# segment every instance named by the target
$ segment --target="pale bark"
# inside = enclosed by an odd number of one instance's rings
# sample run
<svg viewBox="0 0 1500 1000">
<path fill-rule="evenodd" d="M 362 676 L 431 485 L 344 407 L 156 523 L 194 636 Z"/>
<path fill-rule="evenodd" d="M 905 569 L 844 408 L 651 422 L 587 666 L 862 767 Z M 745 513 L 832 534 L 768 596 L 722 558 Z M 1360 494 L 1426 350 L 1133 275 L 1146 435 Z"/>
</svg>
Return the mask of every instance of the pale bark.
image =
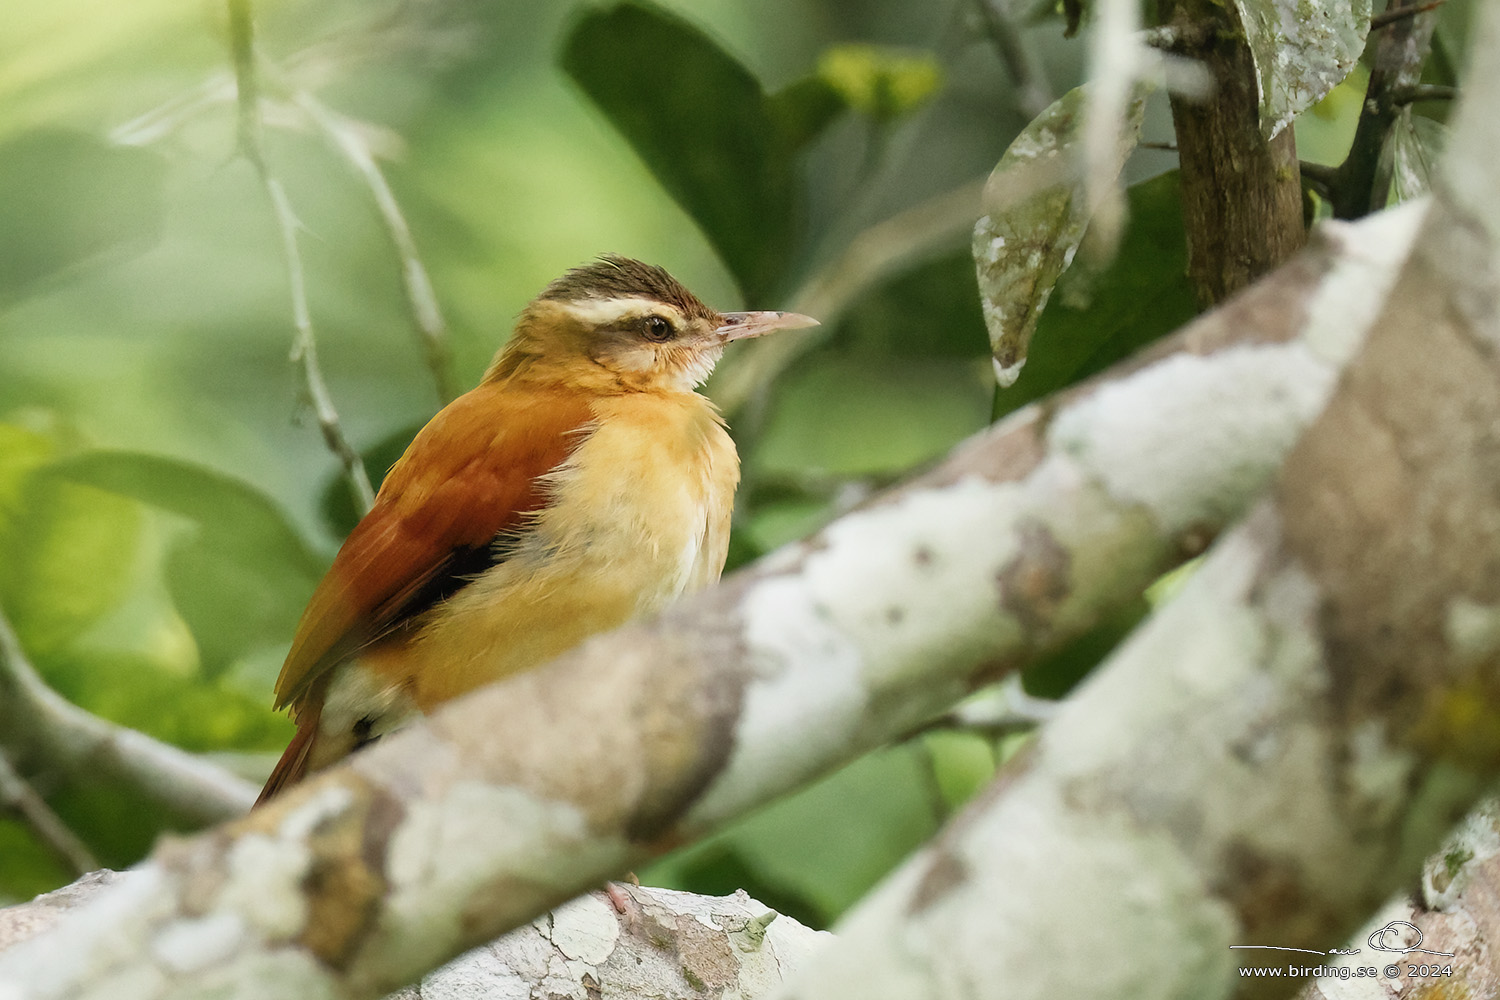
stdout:
<svg viewBox="0 0 1500 1000">
<path fill-rule="evenodd" d="M 772 911 L 741 892 L 727 897 L 707 897 L 665 889 L 622 885 L 614 887 L 623 911 L 603 891 L 582 896 L 488 944 L 472 950 L 394 994 L 389 1000 L 461 1000 L 481 996 L 489 1000 L 589 1000 L 603 996 L 651 997 L 655 1000 L 746 1000 L 767 995 L 831 937 Z M 131 879 L 132 873 L 101 870 L 30 903 L 0 910 L 0 951 L 47 930 L 67 913 L 106 888 Z M 215 934 L 223 930 L 209 922 L 165 947 L 169 957 L 184 963 L 200 963 L 209 978 Z"/>
<path fill-rule="evenodd" d="M 1241 968 L 1333 965 L 1332 956 L 1235 949 L 1246 944 L 1328 952 L 1417 875 L 1419 865 L 1500 773 L 1500 304 L 1500 10 L 1488 7 L 1474 41 L 1471 93 L 1460 111 L 1445 183 L 1383 312 L 1327 408 L 1290 455 L 1273 495 L 1216 546 L 1183 591 L 1126 642 L 977 802 L 845 918 L 837 941 L 782 996 L 886 998 L 1152 998 L 1288 995 L 1299 980 L 1246 975 Z M 1380 978 L 1399 957 L 1367 943 L 1349 962 Z M 1456 996 L 1444 979 L 1417 982 Z"/>
<path fill-rule="evenodd" d="M 649 855 L 700 835 L 932 717 L 968 691 L 1066 642 L 1137 596 L 1162 570 L 1200 549 L 1246 508 L 1325 400 L 1403 256 L 1415 218 L 1407 213 L 1336 231 L 1310 254 L 1127 369 L 1021 413 L 958 450 L 946 464 L 663 616 L 594 640 L 550 666 L 477 693 L 245 818 L 202 837 L 163 844 L 134 878 L 54 930 L 0 956 L 0 980 L 17 984 L 12 997 L 84 996 L 106 984 L 131 983 L 136 997 L 222 995 L 218 988 L 251 983 L 260 995 L 374 997 L 406 984 L 444 960 L 523 922 Z M 209 973 L 172 964 L 162 948 L 211 926 L 215 932 Z"/>
</svg>

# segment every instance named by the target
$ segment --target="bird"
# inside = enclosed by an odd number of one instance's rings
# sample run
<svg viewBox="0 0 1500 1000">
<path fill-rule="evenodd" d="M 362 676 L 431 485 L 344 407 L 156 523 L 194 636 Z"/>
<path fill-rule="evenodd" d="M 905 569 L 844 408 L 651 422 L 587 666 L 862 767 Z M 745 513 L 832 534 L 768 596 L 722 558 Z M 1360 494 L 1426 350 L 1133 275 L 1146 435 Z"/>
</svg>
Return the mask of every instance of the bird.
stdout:
<svg viewBox="0 0 1500 1000">
<path fill-rule="evenodd" d="M 606 255 L 557 277 L 528 304 L 476 387 L 448 404 L 420 431 L 386 476 L 369 511 L 352 530 L 308 602 L 275 685 L 275 709 L 288 708 L 297 728 L 256 804 L 471 689 L 544 663 L 588 638 L 717 582 L 726 560 L 733 501 L 739 479 L 739 455 L 716 406 L 697 391 L 731 342 L 818 323 L 791 312 L 718 312 L 705 304 L 662 268 L 623 256 Z"/>
</svg>

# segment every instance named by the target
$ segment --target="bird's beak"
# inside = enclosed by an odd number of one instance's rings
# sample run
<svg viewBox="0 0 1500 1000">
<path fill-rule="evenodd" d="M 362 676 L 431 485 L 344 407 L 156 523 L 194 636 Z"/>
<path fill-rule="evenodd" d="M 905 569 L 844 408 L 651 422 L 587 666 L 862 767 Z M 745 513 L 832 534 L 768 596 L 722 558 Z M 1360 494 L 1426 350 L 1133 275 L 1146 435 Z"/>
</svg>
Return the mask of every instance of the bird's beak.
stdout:
<svg viewBox="0 0 1500 1000">
<path fill-rule="evenodd" d="M 791 312 L 758 311 L 726 313 L 722 314 L 723 323 L 714 331 L 725 343 L 736 340 L 757 337 L 780 330 L 807 328 L 820 325 L 819 321 L 807 316 Z"/>
</svg>

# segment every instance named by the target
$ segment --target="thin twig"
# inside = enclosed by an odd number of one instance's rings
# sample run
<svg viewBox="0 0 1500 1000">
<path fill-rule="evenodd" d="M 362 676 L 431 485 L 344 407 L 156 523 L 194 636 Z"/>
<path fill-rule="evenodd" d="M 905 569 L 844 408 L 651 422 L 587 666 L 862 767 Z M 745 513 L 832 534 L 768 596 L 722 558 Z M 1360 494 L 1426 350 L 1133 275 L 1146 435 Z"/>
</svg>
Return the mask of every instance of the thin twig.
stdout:
<svg viewBox="0 0 1500 1000">
<path fill-rule="evenodd" d="M 361 177 L 378 209 L 393 245 L 401 259 L 403 283 L 414 321 L 423 343 L 428 363 L 443 403 L 453 399 L 458 391 L 453 379 L 446 325 L 427 271 L 421 260 L 409 225 L 368 144 L 353 121 L 329 108 L 308 91 L 296 93 L 294 104 L 305 112 Z"/>
<path fill-rule="evenodd" d="M 67 825 L 14 767 L 4 752 L 0 752 L 0 807 L 14 809 L 43 843 L 78 875 L 97 870 L 102 867 L 87 846 Z"/>
<path fill-rule="evenodd" d="M 8 752 L 26 757 L 35 756 L 66 774 L 87 773 L 133 789 L 185 820 L 207 824 L 245 813 L 255 799 L 256 787 L 226 771 L 184 751 L 98 717 L 69 702 L 47 686 L 26 657 L 19 640 L 0 609 L 0 744 Z"/>
<path fill-rule="evenodd" d="M 987 34 L 1017 87 L 1016 105 L 1029 118 L 1034 118 L 1047 108 L 1055 99 L 1038 59 L 1024 43 L 1019 29 L 1007 10 L 1002 7 L 1003 0 L 974 0 L 987 30 Z"/>
<path fill-rule="evenodd" d="M 292 361 L 301 365 L 307 391 L 326 445 L 342 464 L 356 508 L 361 515 L 372 507 L 374 494 L 362 460 L 345 435 L 319 365 L 315 335 L 306 292 L 305 274 L 298 242 L 299 223 L 282 184 L 271 171 L 263 150 L 259 92 L 256 73 L 250 0 L 227 0 L 230 17 L 230 36 L 238 98 L 239 150 L 253 165 L 272 204 L 281 238 L 287 268 L 296 336 L 290 356 Z"/>
<path fill-rule="evenodd" d="M 1312 189 L 1325 199 L 1330 199 L 1335 188 L 1339 169 L 1325 165 L 1303 161 L 1299 165 L 1299 174 L 1304 184 Z"/>
<path fill-rule="evenodd" d="M 1372 32 L 1381 29 L 1399 21 L 1434 10 L 1442 6 L 1447 0 L 1434 0 L 1425 4 L 1388 9 L 1372 16 L 1370 26 Z"/>
<path fill-rule="evenodd" d="M 1458 99 L 1460 88 L 1451 86 L 1419 84 L 1411 87 L 1393 89 L 1390 94 L 1390 99 L 1394 105 L 1403 106 L 1423 101 L 1449 101 Z"/>
</svg>

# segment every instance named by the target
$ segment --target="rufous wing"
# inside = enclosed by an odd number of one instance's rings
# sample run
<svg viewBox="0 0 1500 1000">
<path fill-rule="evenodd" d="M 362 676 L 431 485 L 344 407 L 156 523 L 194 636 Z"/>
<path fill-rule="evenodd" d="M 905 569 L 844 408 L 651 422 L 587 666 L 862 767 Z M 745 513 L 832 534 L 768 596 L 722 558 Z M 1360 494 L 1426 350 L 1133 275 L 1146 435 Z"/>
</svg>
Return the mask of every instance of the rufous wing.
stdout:
<svg viewBox="0 0 1500 1000">
<path fill-rule="evenodd" d="M 546 504 L 548 497 L 539 478 L 563 462 L 585 436 L 592 416 L 585 399 L 562 392 L 522 389 L 490 381 L 452 402 L 427 424 L 387 476 L 371 510 L 352 531 L 307 606 L 276 684 L 276 707 L 292 704 L 297 714 L 316 683 L 330 668 L 432 604 L 475 553 L 486 554 L 498 535 L 522 527 L 525 515 Z"/>
</svg>

